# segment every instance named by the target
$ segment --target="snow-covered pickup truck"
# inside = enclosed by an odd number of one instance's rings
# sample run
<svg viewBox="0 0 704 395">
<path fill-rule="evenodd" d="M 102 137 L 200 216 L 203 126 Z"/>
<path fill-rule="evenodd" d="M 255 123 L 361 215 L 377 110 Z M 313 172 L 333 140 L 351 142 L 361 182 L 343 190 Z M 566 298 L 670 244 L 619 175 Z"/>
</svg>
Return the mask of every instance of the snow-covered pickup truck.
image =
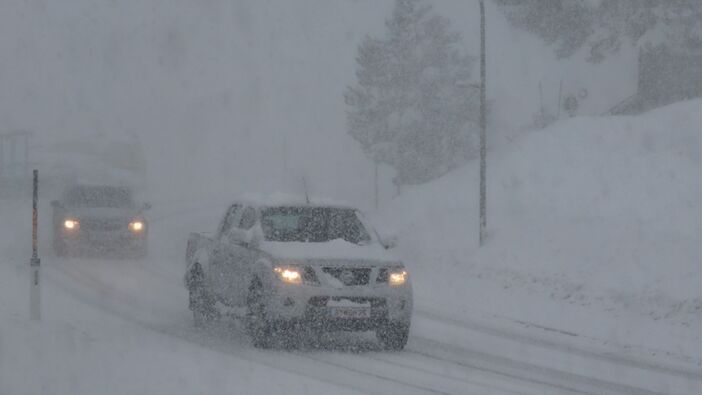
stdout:
<svg viewBox="0 0 704 395">
<path fill-rule="evenodd" d="M 385 349 L 401 350 L 407 342 L 412 311 L 412 290 L 408 273 L 401 262 L 389 252 L 394 240 L 381 238 L 356 209 L 340 205 L 290 202 L 280 203 L 255 200 L 237 202 L 228 208 L 214 236 L 197 233 L 191 233 L 187 248 L 187 267 L 184 282 L 190 293 L 189 305 L 198 326 L 218 317 L 222 308 L 218 303 L 241 312 L 240 316 L 256 347 L 271 347 L 277 338 L 288 342 L 303 333 L 317 333 L 333 331 L 375 331 L 378 339 Z"/>
</svg>

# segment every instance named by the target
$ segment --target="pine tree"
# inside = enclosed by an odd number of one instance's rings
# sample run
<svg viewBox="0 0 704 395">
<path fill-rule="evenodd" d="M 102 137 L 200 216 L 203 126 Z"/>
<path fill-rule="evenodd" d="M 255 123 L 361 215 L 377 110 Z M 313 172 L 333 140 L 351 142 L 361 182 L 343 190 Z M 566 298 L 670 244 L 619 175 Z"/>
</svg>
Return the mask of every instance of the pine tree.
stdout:
<svg viewBox="0 0 704 395">
<path fill-rule="evenodd" d="M 478 94 L 469 86 L 472 58 L 459 52 L 460 34 L 450 31 L 449 19 L 432 14 L 432 7 L 417 0 L 397 0 L 391 16 L 386 22 L 386 35 L 382 38 L 366 37 L 358 50 L 357 84 L 348 88 L 344 95 L 348 110 L 348 133 L 360 143 L 365 153 L 375 162 L 390 165 L 398 172 L 394 182 L 398 185 L 416 184 L 431 180 L 462 164 L 476 154 L 477 116 Z"/>
</svg>

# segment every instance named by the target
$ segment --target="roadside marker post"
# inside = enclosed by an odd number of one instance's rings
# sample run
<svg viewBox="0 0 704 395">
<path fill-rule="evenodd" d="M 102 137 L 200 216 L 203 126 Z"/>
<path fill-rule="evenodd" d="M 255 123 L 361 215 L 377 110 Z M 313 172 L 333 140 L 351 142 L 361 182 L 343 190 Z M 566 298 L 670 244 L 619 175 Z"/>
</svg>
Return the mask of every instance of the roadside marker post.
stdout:
<svg viewBox="0 0 704 395">
<path fill-rule="evenodd" d="M 38 200 L 38 170 L 34 169 L 33 172 L 33 193 L 32 216 L 32 256 L 30 262 L 30 282 L 30 320 L 40 320 L 41 313 L 40 276 L 40 260 L 38 256 L 38 241 L 37 234 L 38 210 L 37 206 Z"/>
<path fill-rule="evenodd" d="M 484 0 L 479 0 L 480 12 L 480 76 L 481 80 L 480 91 L 480 205 L 479 242 L 479 247 L 482 247 L 485 243 L 487 235 L 486 228 L 487 221 L 486 214 L 486 142 L 486 130 L 487 126 L 486 113 L 486 31 L 485 27 L 486 23 L 485 17 Z"/>
</svg>

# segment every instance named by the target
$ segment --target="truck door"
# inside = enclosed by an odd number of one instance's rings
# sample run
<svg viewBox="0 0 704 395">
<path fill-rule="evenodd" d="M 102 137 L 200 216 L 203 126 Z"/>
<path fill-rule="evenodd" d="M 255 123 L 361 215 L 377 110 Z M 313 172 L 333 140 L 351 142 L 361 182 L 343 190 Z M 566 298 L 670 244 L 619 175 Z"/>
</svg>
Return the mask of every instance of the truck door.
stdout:
<svg viewBox="0 0 704 395">
<path fill-rule="evenodd" d="M 248 280 L 247 269 L 249 268 L 252 255 L 248 245 L 249 233 L 255 222 L 256 211 L 251 207 L 245 207 L 238 219 L 237 229 L 235 231 L 240 236 L 230 239 L 232 240 L 228 245 L 228 260 L 227 264 L 223 266 L 226 272 L 225 279 L 227 281 L 226 292 L 228 300 L 232 305 L 243 306 L 246 304 L 246 299 L 248 288 Z"/>
<path fill-rule="evenodd" d="M 235 204 L 228 209 L 220 225 L 213 244 L 209 259 L 209 266 L 208 275 L 211 286 L 215 293 L 222 298 L 225 294 L 226 289 L 225 272 L 225 268 L 228 258 L 228 245 L 229 243 L 228 236 L 232 228 L 234 228 L 237 222 L 235 222 L 240 214 L 240 205 Z"/>
<path fill-rule="evenodd" d="M 247 303 L 247 295 L 249 291 L 250 272 L 253 264 L 255 253 L 250 247 L 250 243 L 252 235 L 252 229 L 256 221 L 256 210 L 252 207 L 247 207 L 242 213 L 239 224 L 239 228 L 246 236 L 244 242 L 233 245 L 232 258 L 236 262 L 234 266 L 237 271 L 232 279 L 232 283 L 233 287 L 232 292 L 235 304 L 239 306 L 245 306 Z"/>
</svg>

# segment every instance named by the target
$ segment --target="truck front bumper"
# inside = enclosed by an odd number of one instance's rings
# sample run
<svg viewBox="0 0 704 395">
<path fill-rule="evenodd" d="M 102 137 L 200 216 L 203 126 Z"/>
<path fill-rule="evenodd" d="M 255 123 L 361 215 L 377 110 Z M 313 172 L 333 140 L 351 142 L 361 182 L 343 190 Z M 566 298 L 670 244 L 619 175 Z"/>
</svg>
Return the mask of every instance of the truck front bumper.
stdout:
<svg viewBox="0 0 704 395">
<path fill-rule="evenodd" d="M 386 284 L 380 284 L 376 286 L 369 286 L 334 288 L 302 285 L 282 285 L 270 295 L 267 311 L 268 318 L 273 321 L 286 322 L 296 322 L 319 329 L 330 330 L 350 330 L 359 331 L 372 330 L 389 322 L 405 324 L 410 324 L 413 306 L 412 297 L 412 289 L 409 284 L 399 287 L 391 287 Z M 340 318 L 334 314 L 337 303 L 347 303 L 351 305 L 368 306 L 368 310 L 363 317 L 350 317 Z"/>
</svg>

